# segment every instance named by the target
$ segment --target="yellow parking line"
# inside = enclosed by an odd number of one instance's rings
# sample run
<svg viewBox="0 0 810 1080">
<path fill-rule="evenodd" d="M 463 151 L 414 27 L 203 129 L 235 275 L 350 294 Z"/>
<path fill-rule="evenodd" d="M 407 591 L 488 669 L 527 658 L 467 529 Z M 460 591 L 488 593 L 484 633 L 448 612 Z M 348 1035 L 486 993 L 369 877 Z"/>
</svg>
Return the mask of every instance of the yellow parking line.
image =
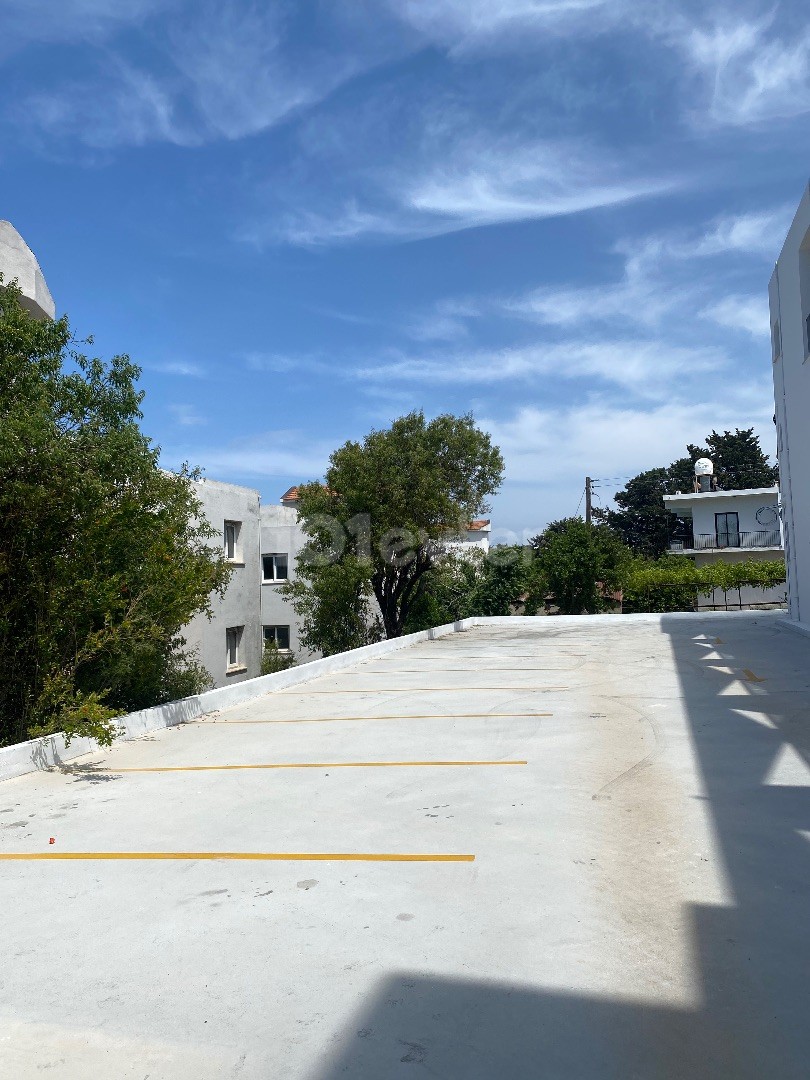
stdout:
<svg viewBox="0 0 810 1080">
<path fill-rule="evenodd" d="M 367 671 L 363 674 L 370 675 L 387 676 L 405 674 L 426 674 L 427 672 L 423 669 L 386 669 L 377 671 Z M 499 667 L 496 669 L 497 673 L 506 672 L 535 671 L 561 671 L 566 669 L 548 666 L 534 667 L 525 666 L 521 667 Z M 442 673 L 470 673 L 470 668 L 443 668 L 438 671 L 434 670 L 431 674 Z"/>
<path fill-rule="evenodd" d="M 553 717 L 553 713 L 549 712 L 523 713 L 451 714 L 440 715 L 432 714 L 412 714 L 398 715 L 333 717 L 317 718 L 284 719 L 276 720 L 269 719 L 221 720 L 208 720 L 200 717 L 200 722 L 210 724 L 283 724 L 306 723 L 327 723 L 331 722 L 401 720 L 424 719 L 438 720 L 444 719 L 489 718 L 544 718 Z"/>
<path fill-rule="evenodd" d="M 758 683 L 766 681 L 765 679 L 758 676 L 749 669 L 743 669 L 743 674 L 745 675 L 746 681 Z"/>
<path fill-rule="evenodd" d="M 330 690 L 305 690 L 301 691 L 283 690 L 275 692 L 279 694 L 286 694 L 294 696 L 325 695 L 357 693 L 365 693 L 380 694 L 401 692 L 405 693 L 428 692 L 453 692 L 508 691 L 513 692 L 517 690 L 540 692 L 563 691 L 570 689 L 566 686 L 548 686 L 542 687 L 520 686 L 498 686 L 472 687 L 460 685 L 456 687 L 413 687 L 374 689 L 370 688 L 356 689 L 357 688 Z"/>
<path fill-rule="evenodd" d="M 101 773 L 148 773 L 249 770 L 309 769 L 336 768 L 414 767 L 431 766 L 455 767 L 470 766 L 490 766 L 525 765 L 529 763 L 524 760 L 481 760 L 435 761 L 393 761 L 290 763 L 215 765 L 160 767 L 110 767 L 102 770 L 94 769 L 89 771 L 92 776 Z M 73 770 L 81 775 L 82 769 Z"/>
<path fill-rule="evenodd" d="M 471 862 L 475 860 L 475 855 L 463 854 L 332 853 L 227 852 L 28 852 L 16 853 L 0 853 L 0 861 L 118 860 L 229 860 L 252 861 L 340 861 L 363 862 Z"/>
</svg>

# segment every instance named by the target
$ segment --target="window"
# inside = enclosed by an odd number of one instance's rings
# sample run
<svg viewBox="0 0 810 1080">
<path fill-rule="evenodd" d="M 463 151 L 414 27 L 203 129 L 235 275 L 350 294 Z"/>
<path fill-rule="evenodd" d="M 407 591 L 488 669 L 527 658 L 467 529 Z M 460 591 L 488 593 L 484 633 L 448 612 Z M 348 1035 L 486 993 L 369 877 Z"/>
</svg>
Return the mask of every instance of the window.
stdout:
<svg viewBox="0 0 810 1080">
<path fill-rule="evenodd" d="M 772 325 L 771 331 L 772 343 L 772 357 L 774 364 L 780 359 L 782 351 L 781 334 L 780 324 L 777 319 Z"/>
<path fill-rule="evenodd" d="M 244 627 L 235 627 L 226 629 L 226 670 L 232 670 L 240 668 L 243 666 L 240 659 L 241 641 Z"/>
<path fill-rule="evenodd" d="M 264 640 L 266 645 L 272 641 L 280 651 L 289 651 L 290 647 L 290 627 L 282 625 L 267 625 L 263 627 L 264 633 Z"/>
<path fill-rule="evenodd" d="M 225 520 L 224 525 L 224 547 L 226 558 L 232 561 L 237 561 L 240 559 L 239 540 L 241 529 L 241 522 Z"/>
<path fill-rule="evenodd" d="M 721 548 L 740 546 L 740 538 L 738 514 L 734 513 L 721 513 L 715 514 L 716 522 L 717 546 Z"/>
<path fill-rule="evenodd" d="M 262 556 L 263 576 L 263 580 L 266 582 L 285 580 L 288 578 L 288 555 L 285 553 L 278 553 L 274 554 L 266 554 Z"/>
</svg>

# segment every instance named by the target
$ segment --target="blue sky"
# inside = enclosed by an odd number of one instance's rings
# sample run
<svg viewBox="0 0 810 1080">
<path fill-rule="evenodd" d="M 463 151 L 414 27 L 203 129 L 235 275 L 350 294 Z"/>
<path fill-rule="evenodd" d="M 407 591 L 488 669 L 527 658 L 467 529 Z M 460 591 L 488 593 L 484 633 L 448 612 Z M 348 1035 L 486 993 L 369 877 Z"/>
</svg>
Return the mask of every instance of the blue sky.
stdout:
<svg viewBox="0 0 810 1080">
<path fill-rule="evenodd" d="M 576 510 L 584 476 L 621 477 L 671 460 L 713 428 L 755 425 L 769 453 L 774 449 L 766 295 L 771 268 L 810 170 L 810 23 L 803 3 L 615 0 L 262 0 L 4 0 L 0 12 L 0 216 L 11 220 L 37 254 L 57 304 L 103 356 L 126 351 L 143 367 L 145 430 L 159 443 L 168 467 L 188 459 L 213 477 L 248 484 L 274 502 L 291 483 L 321 476 L 330 450 L 410 410 L 472 412 L 505 452 L 506 481 L 492 512 L 496 540 L 519 536 Z"/>
</svg>

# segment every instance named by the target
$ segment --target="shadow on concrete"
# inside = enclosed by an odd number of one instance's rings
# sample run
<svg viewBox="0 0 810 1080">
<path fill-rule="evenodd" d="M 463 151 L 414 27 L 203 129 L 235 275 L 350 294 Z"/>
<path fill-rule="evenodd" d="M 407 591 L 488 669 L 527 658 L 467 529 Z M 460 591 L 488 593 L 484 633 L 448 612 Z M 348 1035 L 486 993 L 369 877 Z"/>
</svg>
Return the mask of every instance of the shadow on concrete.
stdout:
<svg viewBox="0 0 810 1080">
<path fill-rule="evenodd" d="M 771 621 L 710 618 L 698 621 L 662 620 L 668 633 L 706 801 L 732 900 L 725 906 L 690 905 L 683 918 L 700 989 L 698 1006 L 681 1009 L 658 1005 L 655 1000 L 623 1000 L 521 986 L 398 972 L 382 979 L 335 1045 L 340 1047 L 311 1080 L 392 1080 L 421 1074 L 443 1080 L 675 1080 L 808 1080 L 810 1067 L 810 786 L 770 783 L 773 765 L 788 746 L 810 764 L 810 641 L 774 629 Z M 721 656 L 708 676 L 694 654 L 709 647 Z M 764 682 L 740 683 L 742 670 L 753 669 Z M 545 981 L 541 957 L 536 983 Z"/>
<path fill-rule="evenodd" d="M 103 783 L 123 779 L 122 775 L 110 771 L 105 765 L 86 763 L 78 765 L 72 765 L 66 764 L 61 766 L 60 770 L 63 774 L 71 776 L 74 782 Z"/>
</svg>

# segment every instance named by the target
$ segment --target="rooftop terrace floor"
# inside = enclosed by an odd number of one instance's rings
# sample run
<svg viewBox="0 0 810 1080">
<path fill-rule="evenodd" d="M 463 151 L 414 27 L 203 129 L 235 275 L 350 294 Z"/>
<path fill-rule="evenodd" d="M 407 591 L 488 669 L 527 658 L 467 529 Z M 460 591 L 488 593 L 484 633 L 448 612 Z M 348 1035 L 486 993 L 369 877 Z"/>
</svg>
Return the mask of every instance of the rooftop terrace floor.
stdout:
<svg viewBox="0 0 810 1080">
<path fill-rule="evenodd" d="M 0 1075 L 16 1078 L 132 1080 L 393 1080 L 421 1075 L 447 1080 L 807 1077 L 810 1057 L 810 640 L 780 628 L 771 614 L 582 620 L 521 619 L 429 642 L 84 759 L 61 771 L 33 774 L 0 784 Z"/>
</svg>

